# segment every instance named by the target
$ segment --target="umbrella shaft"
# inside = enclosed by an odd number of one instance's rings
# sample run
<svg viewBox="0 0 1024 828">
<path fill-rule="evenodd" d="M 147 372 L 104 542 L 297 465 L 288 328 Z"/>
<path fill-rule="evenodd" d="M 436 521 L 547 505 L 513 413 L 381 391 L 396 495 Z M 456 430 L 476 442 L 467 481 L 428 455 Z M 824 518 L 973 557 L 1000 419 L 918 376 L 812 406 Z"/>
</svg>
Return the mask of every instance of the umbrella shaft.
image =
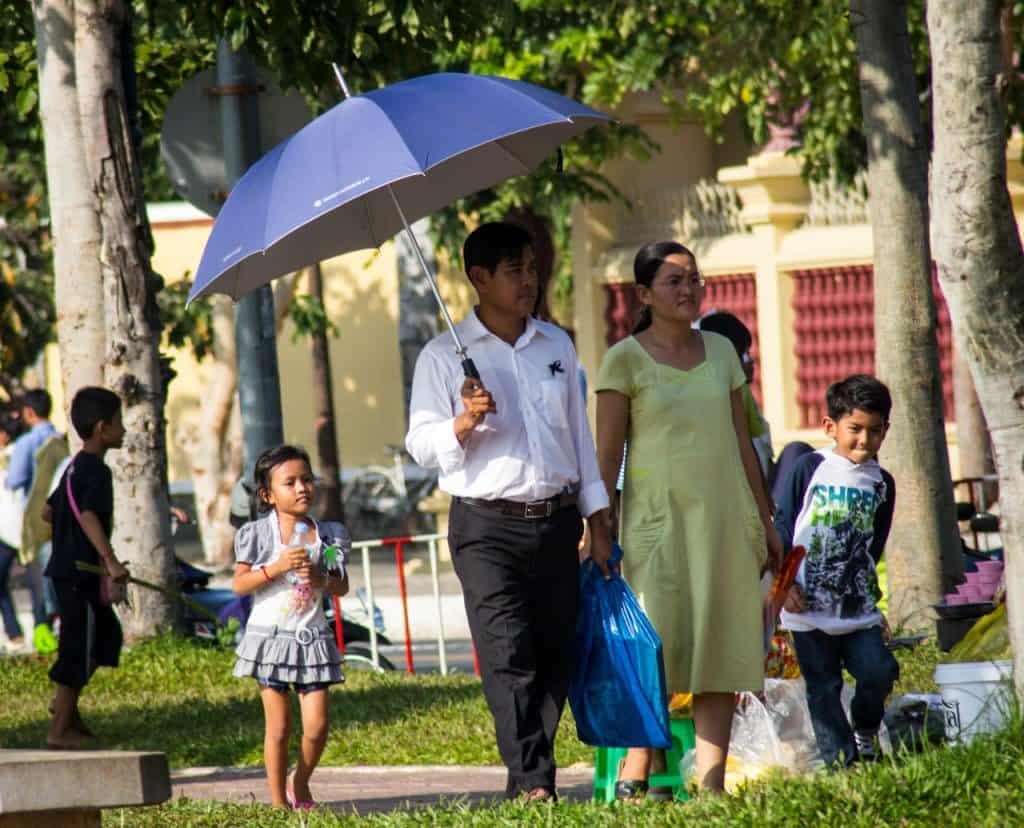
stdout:
<svg viewBox="0 0 1024 828">
<path fill-rule="evenodd" d="M 408 238 L 414 249 L 419 262 L 441 311 L 442 315 L 455 343 L 456 352 L 462 361 L 465 369 L 465 363 L 469 361 L 466 354 L 466 349 L 460 338 L 440 292 L 433 272 L 426 260 L 417 239 L 410 226 L 392 187 L 389 184 L 387 188 L 402 222 Z"/>
</svg>

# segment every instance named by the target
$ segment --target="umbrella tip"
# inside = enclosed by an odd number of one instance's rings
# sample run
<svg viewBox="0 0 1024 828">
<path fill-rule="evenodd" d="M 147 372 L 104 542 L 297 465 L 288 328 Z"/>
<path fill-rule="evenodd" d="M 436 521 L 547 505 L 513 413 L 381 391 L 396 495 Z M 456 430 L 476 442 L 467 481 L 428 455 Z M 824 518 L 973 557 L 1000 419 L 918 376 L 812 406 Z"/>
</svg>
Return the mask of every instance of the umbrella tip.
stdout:
<svg viewBox="0 0 1024 828">
<path fill-rule="evenodd" d="M 339 85 L 346 99 L 352 97 L 340 67 L 336 62 L 332 62 L 332 67 Z"/>
</svg>

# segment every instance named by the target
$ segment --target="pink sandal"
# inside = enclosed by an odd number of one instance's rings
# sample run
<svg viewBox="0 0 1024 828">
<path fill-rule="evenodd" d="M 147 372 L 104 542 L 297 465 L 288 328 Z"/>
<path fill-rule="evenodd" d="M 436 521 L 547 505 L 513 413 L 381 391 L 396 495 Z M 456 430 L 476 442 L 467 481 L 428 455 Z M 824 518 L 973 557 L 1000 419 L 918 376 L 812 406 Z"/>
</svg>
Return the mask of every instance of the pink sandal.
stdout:
<svg viewBox="0 0 1024 828">
<path fill-rule="evenodd" d="M 318 806 L 317 802 L 310 800 L 297 800 L 295 796 L 293 787 L 289 786 L 286 790 L 286 800 L 289 806 L 293 810 L 311 810 Z"/>
</svg>

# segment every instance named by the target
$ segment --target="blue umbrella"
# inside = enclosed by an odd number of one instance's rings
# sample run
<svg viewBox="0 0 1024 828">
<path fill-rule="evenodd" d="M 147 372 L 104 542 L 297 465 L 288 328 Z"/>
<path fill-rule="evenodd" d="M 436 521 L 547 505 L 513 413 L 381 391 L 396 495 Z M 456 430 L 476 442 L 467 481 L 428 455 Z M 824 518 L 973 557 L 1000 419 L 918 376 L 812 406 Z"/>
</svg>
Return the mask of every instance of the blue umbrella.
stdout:
<svg viewBox="0 0 1024 828">
<path fill-rule="evenodd" d="M 346 99 L 270 151 L 239 180 L 216 218 L 188 299 L 221 292 L 236 299 L 279 276 L 346 252 L 377 246 L 405 229 L 442 311 L 467 374 L 478 379 L 440 295 L 436 282 L 409 225 L 460 198 L 533 170 L 563 142 L 611 118 L 568 98 L 529 83 L 499 77 L 446 73 L 419 77 L 353 97 L 335 66 Z"/>
</svg>

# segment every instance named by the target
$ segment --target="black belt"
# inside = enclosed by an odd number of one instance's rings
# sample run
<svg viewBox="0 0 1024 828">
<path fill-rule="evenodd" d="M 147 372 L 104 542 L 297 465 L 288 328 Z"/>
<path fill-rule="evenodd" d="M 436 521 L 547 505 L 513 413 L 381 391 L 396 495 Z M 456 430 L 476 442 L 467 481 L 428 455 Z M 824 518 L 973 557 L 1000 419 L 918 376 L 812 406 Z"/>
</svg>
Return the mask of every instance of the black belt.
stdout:
<svg viewBox="0 0 1024 828">
<path fill-rule="evenodd" d="M 471 506 L 489 509 L 507 515 L 531 520 L 548 518 L 559 510 L 577 504 L 577 492 L 572 491 L 558 494 L 546 499 L 525 502 L 521 502 L 501 499 L 483 499 L 464 497 L 458 497 L 457 500 Z"/>
</svg>

